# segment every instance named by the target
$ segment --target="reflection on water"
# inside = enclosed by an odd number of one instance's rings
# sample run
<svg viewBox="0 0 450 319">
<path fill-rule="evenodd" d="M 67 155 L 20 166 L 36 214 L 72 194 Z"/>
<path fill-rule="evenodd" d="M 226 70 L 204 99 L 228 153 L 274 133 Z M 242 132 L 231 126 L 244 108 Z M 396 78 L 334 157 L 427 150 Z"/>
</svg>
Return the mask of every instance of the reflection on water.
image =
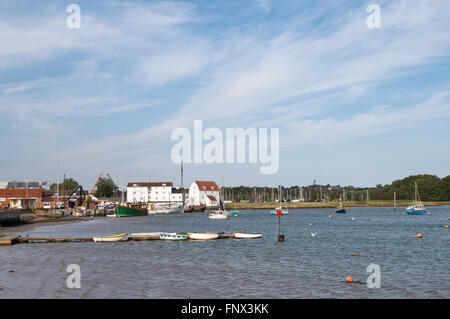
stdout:
<svg viewBox="0 0 450 319">
<path fill-rule="evenodd" d="M 286 236 L 286 242 L 277 243 L 278 219 L 267 211 L 243 211 L 237 216 L 232 216 L 227 220 L 210 220 L 205 213 L 113 219 L 105 218 L 74 224 L 45 226 L 29 232 L 31 237 L 108 235 L 129 232 L 176 231 L 243 231 L 264 233 L 263 238 L 255 240 L 240 240 L 226 239 L 199 242 L 133 241 L 122 243 L 56 243 L 26 244 L 0 247 L 0 298 L 450 298 L 449 275 L 450 243 L 448 229 L 443 227 L 448 221 L 450 206 L 432 208 L 432 216 L 409 216 L 400 211 L 394 213 L 392 208 L 349 208 L 347 214 L 335 215 L 328 209 L 306 210 L 290 210 L 290 215 L 282 217 L 282 231 Z M 365 270 L 371 262 L 381 266 L 381 289 L 370 289 L 364 284 L 348 284 L 343 281 L 348 276 L 365 283 L 369 274 Z M 78 264 L 81 268 L 81 289 L 67 289 L 66 284 L 67 274 L 66 269 L 69 264 Z M 419 232 L 423 234 L 423 239 L 413 238 Z M 318 234 L 311 237 L 311 231 Z"/>
</svg>

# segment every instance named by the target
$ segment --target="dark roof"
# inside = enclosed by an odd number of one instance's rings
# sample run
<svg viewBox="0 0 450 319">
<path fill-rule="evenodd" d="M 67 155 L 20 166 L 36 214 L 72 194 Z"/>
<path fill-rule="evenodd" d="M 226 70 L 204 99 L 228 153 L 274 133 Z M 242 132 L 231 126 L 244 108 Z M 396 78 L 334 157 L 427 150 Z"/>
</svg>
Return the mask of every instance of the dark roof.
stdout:
<svg viewBox="0 0 450 319">
<path fill-rule="evenodd" d="M 129 182 L 127 186 L 130 187 L 159 187 L 163 186 L 172 187 L 173 182 Z"/>
</svg>

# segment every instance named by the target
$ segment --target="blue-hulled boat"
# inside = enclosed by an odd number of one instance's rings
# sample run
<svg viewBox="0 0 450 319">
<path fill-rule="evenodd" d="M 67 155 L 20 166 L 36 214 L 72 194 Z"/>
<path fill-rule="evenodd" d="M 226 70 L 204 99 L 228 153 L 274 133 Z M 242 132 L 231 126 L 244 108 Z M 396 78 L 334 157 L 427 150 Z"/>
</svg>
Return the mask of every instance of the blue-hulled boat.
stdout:
<svg viewBox="0 0 450 319">
<path fill-rule="evenodd" d="M 336 208 L 335 213 L 342 214 L 342 213 L 346 213 L 346 210 L 343 206 L 341 202 L 340 205 Z"/>
<path fill-rule="evenodd" d="M 425 215 L 427 212 L 426 208 L 424 206 L 420 200 L 420 198 L 417 187 L 417 181 L 415 184 L 415 189 L 414 204 L 406 208 L 406 213 L 409 215 Z"/>
</svg>

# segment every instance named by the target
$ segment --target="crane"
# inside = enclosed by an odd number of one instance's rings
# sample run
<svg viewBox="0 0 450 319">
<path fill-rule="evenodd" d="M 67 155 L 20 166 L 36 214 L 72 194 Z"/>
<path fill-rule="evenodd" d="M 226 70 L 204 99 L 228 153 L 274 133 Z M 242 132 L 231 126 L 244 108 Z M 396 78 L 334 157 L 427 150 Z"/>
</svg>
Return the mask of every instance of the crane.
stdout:
<svg viewBox="0 0 450 319">
<path fill-rule="evenodd" d="M 84 207 L 87 203 L 94 189 L 101 177 L 103 173 L 104 172 L 101 172 L 96 181 L 90 190 L 86 198 L 83 202 L 81 206 Z"/>
</svg>

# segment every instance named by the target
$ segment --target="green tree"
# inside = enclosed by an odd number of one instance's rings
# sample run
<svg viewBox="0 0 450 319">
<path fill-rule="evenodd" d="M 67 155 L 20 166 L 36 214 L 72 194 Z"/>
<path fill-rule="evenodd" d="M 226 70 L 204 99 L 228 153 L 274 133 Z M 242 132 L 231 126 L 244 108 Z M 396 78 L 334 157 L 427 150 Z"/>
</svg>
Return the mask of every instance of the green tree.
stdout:
<svg viewBox="0 0 450 319">
<path fill-rule="evenodd" d="M 98 198 L 113 197 L 118 190 L 118 188 L 114 182 L 111 179 L 107 178 L 100 178 L 100 179 L 97 184 L 97 189 L 94 193 L 94 196 Z"/>
<path fill-rule="evenodd" d="M 61 192 L 63 189 L 67 191 L 75 190 L 79 185 L 79 183 L 75 180 L 73 178 L 70 178 L 66 179 L 60 183 L 59 183 L 58 187 Z M 56 183 L 52 183 L 50 187 L 51 190 L 56 190 Z"/>
</svg>

